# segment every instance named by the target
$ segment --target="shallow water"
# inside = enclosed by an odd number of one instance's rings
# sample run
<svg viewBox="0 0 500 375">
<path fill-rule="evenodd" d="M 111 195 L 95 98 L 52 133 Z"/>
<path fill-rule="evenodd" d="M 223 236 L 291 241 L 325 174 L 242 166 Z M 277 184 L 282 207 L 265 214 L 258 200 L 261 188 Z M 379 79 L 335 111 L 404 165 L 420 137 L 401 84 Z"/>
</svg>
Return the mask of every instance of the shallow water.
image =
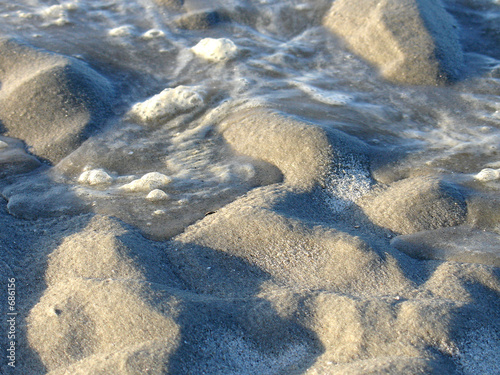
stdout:
<svg viewBox="0 0 500 375">
<path fill-rule="evenodd" d="M 174 0 L 0 1 L 0 35 L 79 61 L 96 71 L 105 117 L 85 140 L 53 160 L 38 158 L 35 146 L 0 135 L 0 192 L 8 203 L 0 212 L 5 223 L 21 232 L 12 238 L 25 243 L 4 251 L 20 273 L 25 272 L 19 257 L 37 272 L 23 275 L 27 286 L 40 273 L 40 298 L 26 301 L 30 347 L 48 370 L 86 371 L 107 361 L 108 352 L 134 362 L 144 352 L 161 354 L 144 362 L 144 368 L 169 362 L 173 372 L 252 373 L 302 373 L 324 353 L 309 373 L 318 373 L 334 364 L 338 373 L 368 369 L 430 369 L 451 368 L 465 374 L 498 369 L 498 277 L 500 230 L 500 6 L 497 0 L 447 0 L 444 7 L 457 21 L 466 63 L 460 80 L 443 86 L 407 86 L 389 83 L 321 24 L 331 0 L 232 0 L 222 1 Z M 154 317 L 145 328 L 134 320 L 135 316 Z M 97 329 L 87 337 L 87 315 Z M 11 81 L 30 82 L 31 77 L 15 76 Z M 30 121 L 29 109 L 18 111 Z M 0 245 L 11 243 L 7 232 Z M 7 76 L 0 89 L 11 86 Z M 49 235 L 33 240 L 42 230 Z M 481 356 L 489 346 L 488 360 Z M 358 360 L 360 367 L 347 367 Z"/>
<path fill-rule="evenodd" d="M 343 47 L 342 43 L 321 26 L 321 17 L 329 2 L 295 1 L 291 2 L 265 1 L 258 3 L 223 2 L 223 6 L 233 18 L 201 29 L 181 27 L 182 12 L 144 0 L 132 2 L 111 1 L 53 2 L 22 1 L 2 4 L 1 22 L 3 35 L 19 38 L 41 48 L 81 59 L 110 79 L 118 94 L 113 110 L 115 114 L 103 132 L 92 137 L 51 171 L 53 180 L 66 184 L 96 212 L 112 213 L 143 228 L 147 232 L 154 235 L 157 222 L 173 215 L 181 224 L 173 231 L 159 237 L 167 237 L 255 186 L 277 182 L 282 178 L 277 170 L 271 177 L 260 178 L 256 161 L 234 155 L 213 128 L 223 116 L 242 107 L 265 105 L 328 128 L 338 129 L 381 149 L 393 150 L 405 160 L 401 167 L 402 177 L 424 168 L 429 174 L 452 175 L 460 174 L 466 181 L 485 168 L 499 168 L 500 122 L 500 49 L 497 42 L 500 12 L 495 2 L 483 2 L 478 10 L 475 3 L 460 2 L 447 4 L 449 11 L 465 24 L 461 34 L 468 64 L 462 81 L 445 87 L 404 87 L 387 83 L 370 67 Z M 139 194 L 123 194 L 119 187 L 152 171 L 162 172 L 172 178 L 163 200 L 152 203 Z M 365 173 L 354 167 L 333 180 L 332 194 L 339 199 L 355 200 L 367 192 L 370 185 Z M 173 106 L 164 109 L 169 115 L 152 114 L 148 120 L 129 110 L 136 104 L 145 102 L 166 89 L 186 86 Z M 219 61 L 207 60 L 190 49 L 206 37 L 231 39 L 237 51 Z M 103 169 L 112 178 L 105 184 L 77 183 L 84 170 Z M 197 11 L 211 8 L 205 2 L 187 1 L 184 8 Z M 478 49 L 477 36 L 483 30 L 480 41 L 489 48 Z M 498 183 L 489 181 L 495 191 Z"/>
</svg>

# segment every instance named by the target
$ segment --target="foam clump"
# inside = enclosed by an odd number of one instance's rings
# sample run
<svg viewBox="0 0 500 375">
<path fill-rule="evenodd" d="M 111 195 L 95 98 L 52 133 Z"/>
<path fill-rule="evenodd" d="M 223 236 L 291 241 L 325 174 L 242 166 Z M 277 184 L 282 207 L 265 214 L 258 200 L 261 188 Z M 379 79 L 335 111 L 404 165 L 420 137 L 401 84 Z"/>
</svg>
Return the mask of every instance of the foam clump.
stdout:
<svg viewBox="0 0 500 375">
<path fill-rule="evenodd" d="M 375 224 L 401 234 L 408 234 L 445 227 L 460 225 L 466 220 L 467 208 L 466 202 L 464 197 L 457 188 L 436 178 L 430 177 L 416 177 L 397 181 L 381 191 L 376 190 L 358 202 L 363 211 Z"/>
<path fill-rule="evenodd" d="M 114 37 L 124 37 L 133 35 L 135 29 L 133 26 L 129 25 L 124 25 L 109 30 L 107 35 Z"/>
<path fill-rule="evenodd" d="M 236 57 L 238 53 L 238 47 L 234 43 L 234 42 L 227 38 L 213 39 L 215 38 L 206 38 L 201 40 L 198 44 L 191 48 L 192 52 L 196 55 L 210 61 L 217 62 L 227 61 L 232 59 Z"/>
<path fill-rule="evenodd" d="M 9 39 L 0 39 L 0 79 L 2 83 L 0 94 L 0 120 L 6 131 L 6 135 L 22 139 L 33 148 L 34 153 L 53 162 L 57 162 L 76 148 L 87 138 L 102 126 L 108 115 L 114 93 L 113 87 L 107 79 L 79 60 L 46 51 Z"/>
<path fill-rule="evenodd" d="M 393 246 L 411 256 L 418 259 L 434 259 L 450 261 L 485 264 L 500 267 L 500 235 L 496 233 L 471 228 L 463 226 L 448 228 L 443 228 L 431 231 L 425 231 L 412 234 L 395 237 L 391 242 Z"/>
<path fill-rule="evenodd" d="M 153 202 L 163 201 L 168 199 L 169 197 L 169 195 L 165 192 L 163 190 L 157 189 L 153 189 L 155 190 L 150 191 L 146 197 L 146 199 L 147 199 Z"/>
<path fill-rule="evenodd" d="M 109 184 L 113 181 L 113 177 L 110 176 L 105 170 L 101 169 L 93 169 L 91 170 L 85 171 L 78 177 L 78 182 L 87 184 L 92 185 L 96 185 Z"/>
<path fill-rule="evenodd" d="M 168 120 L 180 114 L 203 106 L 204 100 L 202 95 L 199 90 L 195 90 L 194 88 L 185 86 L 177 86 L 179 87 L 165 89 L 160 93 L 143 102 L 135 104 L 130 111 L 131 114 L 138 117 L 142 121 L 148 123 L 152 123 L 164 120 Z"/>
<path fill-rule="evenodd" d="M 69 15 L 70 12 L 73 12 L 79 9 L 79 5 L 76 3 L 65 3 L 61 4 L 53 5 L 43 9 L 41 12 L 42 19 L 46 20 L 46 26 L 63 26 L 71 23 Z"/>
<path fill-rule="evenodd" d="M 500 179 L 500 169 L 486 168 L 484 168 L 478 173 L 474 176 L 475 179 L 483 182 L 494 181 Z"/>
<path fill-rule="evenodd" d="M 151 172 L 146 174 L 139 179 L 134 180 L 131 182 L 120 187 L 120 189 L 124 191 L 137 192 L 141 192 L 154 190 L 167 185 L 172 182 L 172 178 L 161 173 L 157 172 Z"/>
<path fill-rule="evenodd" d="M 144 39 L 149 39 L 147 40 L 163 37 L 165 36 L 165 32 L 159 29 L 151 29 L 147 31 L 142 35 L 143 40 Z"/>
<path fill-rule="evenodd" d="M 405 0 L 401 1 L 387 0 L 340 0 L 334 2 L 324 19 L 325 26 L 345 40 L 351 50 L 380 69 L 382 76 L 396 83 L 434 85 L 450 80 L 458 79 L 464 63 L 464 59 L 454 20 L 446 11 L 440 1 L 422 0 Z"/>
</svg>

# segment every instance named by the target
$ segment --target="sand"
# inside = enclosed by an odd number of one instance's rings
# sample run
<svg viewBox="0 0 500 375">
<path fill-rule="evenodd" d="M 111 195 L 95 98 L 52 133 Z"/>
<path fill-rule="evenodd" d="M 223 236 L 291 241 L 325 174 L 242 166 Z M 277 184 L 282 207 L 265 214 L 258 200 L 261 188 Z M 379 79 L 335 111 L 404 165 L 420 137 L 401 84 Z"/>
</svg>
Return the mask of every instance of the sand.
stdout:
<svg viewBox="0 0 500 375">
<path fill-rule="evenodd" d="M 246 100 L 225 106 L 213 98 L 217 96 L 174 81 L 172 87 L 151 92 L 118 113 L 124 119 L 113 131 L 137 130 L 130 143 L 149 130 L 151 139 L 165 131 L 190 138 L 186 144 L 174 137 L 164 155 L 187 148 L 168 164 L 149 156 L 105 142 L 115 95 L 113 79 L 81 60 L 4 38 L 0 43 L 0 118 L 5 134 L 0 139 L 0 274 L 4 288 L 9 277 L 16 279 L 15 369 L 3 360 L 0 365 L 1 374 L 133 374 L 499 374 L 500 312 L 500 201 L 495 186 L 477 186 L 498 181 L 498 169 L 484 169 L 461 180 L 419 170 L 402 175 L 401 165 L 388 163 L 391 153 L 323 123 L 288 113 L 277 104 Z M 388 78 L 413 84 L 439 84 L 443 73 L 452 79 L 461 56 L 445 21 L 435 40 L 425 30 L 410 28 L 430 49 L 414 52 L 426 60 L 387 69 L 386 62 L 394 56 L 372 60 Z M 156 5 L 177 10 L 194 8 L 175 18 L 181 27 L 192 30 L 210 28 L 223 21 L 193 1 L 156 0 Z M 215 65 L 236 58 L 235 45 L 220 39 L 210 39 L 192 64 Z M 210 202 L 182 195 L 192 179 L 204 188 L 228 188 Z M 337 0 L 324 19 L 327 26 L 338 32 L 342 25 L 338 19 L 350 2 Z M 356 31 L 370 36 L 370 25 L 382 25 L 374 3 L 357 1 L 353 8 L 369 3 L 367 28 Z M 1 349 L 9 346 L 6 293 L 2 292 Z M 335 94 L 322 98 L 336 109 L 357 99 Z M 219 153 L 210 153 L 202 147 L 209 135 L 219 144 Z M 212 175 L 183 171 L 182 159 L 193 169 L 210 170 Z M 450 60 L 436 62 L 435 48 L 441 48 L 440 58 L 451 54 Z M 348 44 L 362 56 L 366 52 L 347 37 Z M 121 30 L 110 38 L 131 36 Z M 393 4 L 390 0 L 379 2 L 382 9 Z M 342 22 L 352 22 L 351 8 Z M 436 17 L 445 10 L 435 3 Z M 373 48 L 385 48 L 386 38 Z M 143 148 L 160 147 L 152 141 Z M 200 114 L 205 103 L 209 114 Z M 444 32 L 451 40 L 442 42 Z"/>
<path fill-rule="evenodd" d="M 411 84 L 437 84 L 456 79 L 461 75 L 464 59 L 453 19 L 445 10 L 441 1 L 413 0 L 397 1 L 346 0 L 335 1 L 324 19 L 325 26 L 341 37 L 354 52 L 376 66 L 384 77 L 395 82 Z"/>
<path fill-rule="evenodd" d="M 1 58 L 0 62 L 2 86 L 0 93 L 0 115 L 7 135 L 23 139 L 40 156 L 52 162 L 56 162 L 73 150 L 100 127 L 102 127 L 104 118 L 108 115 L 113 96 L 113 88 L 109 81 L 90 68 L 87 64 L 79 60 L 37 49 L 11 39 L 1 39 L 0 44 Z"/>
<path fill-rule="evenodd" d="M 266 109 L 248 109 L 221 122 L 221 134 L 241 151 L 263 158 L 283 170 L 284 182 L 257 188 L 191 226 L 169 241 L 157 242 L 144 238 L 140 231 L 114 218 L 93 214 L 78 215 L 63 221 L 39 218 L 28 223 L 5 212 L 13 202 L 2 201 L 3 242 L 3 274 L 15 273 L 20 292 L 18 309 L 24 318 L 20 325 L 19 372 L 58 374 L 262 373 L 353 374 L 378 373 L 453 374 L 471 368 L 470 357 L 476 348 L 467 333 L 472 329 L 485 331 L 480 337 L 499 337 L 499 283 L 498 257 L 455 257 L 463 250 L 457 246 L 428 254 L 432 230 L 462 224 L 467 205 L 456 189 L 428 178 L 397 182 L 388 188 L 375 190 L 349 211 L 334 215 L 326 204 L 325 176 L 335 171 L 332 165 L 342 161 L 344 150 L 357 150 L 360 159 L 366 158 L 364 145 L 339 132 L 334 133 Z M 286 136 L 286 147 L 304 147 L 300 157 L 289 149 L 275 147 Z M 396 232 L 416 234 L 383 239 L 384 227 Z M 352 225 L 353 217 L 359 225 L 372 225 L 371 236 Z M 493 239 L 490 251 L 498 253 L 498 239 Z M 391 196 L 394 213 L 383 207 Z M 265 141 L 259 137 L 265 125 L 269 130 Z M 242 142 L 238 137 L 244 128 L 249 134 Z M 444 241 L 453 242 L 455 234 L 449 233 Z M 11 236 L 8 228 L 16 228 L 17 236 Z M 439 229 L 433 237 L 444 238 Z"/>
</svg>

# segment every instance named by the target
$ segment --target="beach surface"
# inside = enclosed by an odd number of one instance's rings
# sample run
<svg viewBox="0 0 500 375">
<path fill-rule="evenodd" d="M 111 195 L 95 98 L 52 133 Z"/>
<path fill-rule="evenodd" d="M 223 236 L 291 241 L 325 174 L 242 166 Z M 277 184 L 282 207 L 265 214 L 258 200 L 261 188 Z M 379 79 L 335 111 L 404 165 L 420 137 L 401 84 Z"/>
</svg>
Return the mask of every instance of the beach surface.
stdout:
<svg viewBox="0 0 500 375">
<path fill-rule="evenodd" d="M 23 0 L 0 3 L 0 310 L 1 374 L 131 374 L 457 374 L 461 375 L 500 374 L 500 5 L 497 0 L 295 0 L 291 1 L 101 0 L 52 2 Z"/>
</svg>

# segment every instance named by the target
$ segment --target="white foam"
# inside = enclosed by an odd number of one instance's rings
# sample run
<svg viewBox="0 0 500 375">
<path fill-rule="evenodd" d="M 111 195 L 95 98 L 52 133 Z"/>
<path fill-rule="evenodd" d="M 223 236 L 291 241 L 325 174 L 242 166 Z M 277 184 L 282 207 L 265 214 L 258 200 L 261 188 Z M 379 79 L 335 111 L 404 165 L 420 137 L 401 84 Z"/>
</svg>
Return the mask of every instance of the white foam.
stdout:
<svg viewBox="0 0 500 375">
<path fill-rule="evenodd" d="M 169 195 L 165 192 L 163 190 L 157 189 L 153 189 L 155 190 L 150 191 L 146 198 L 147 199 L 153 202 L 157 202 L 162 201 L 169 199 Z"/>
<path fill-rule="evenodd" d="M 236 57 L 238 53 L 238 48 L 231 39 L 223 38 L 218 39 L 210 38 L 206 38 L 201 40 L 198 44 L 191 48 L 191 51 L 198 56 L 210 61 L 218 62 L 225 61 L 232 59 Z"/>
<path fill-rule="evenodd" d="M 500 179 L 500 169 L 487 168 L 483 168 L 479 173 L 474 176 L 475 179 L 483 182 L 492 181 Z"/>
<path fill-rule="evenodd" d="M 115 37 L 122 37 L 129 36 L 133 35 L 134 31 L 134 27 L 130 25 L 126 25 L 118 27 L 112 29 L 108 31 L 108 35 Z"/>
<path fill-rule="evenodd" d="M 154 190 L 167 185 L 172 182 L 172 178 L 161 173 L 157 172 L 151 172 L 146 174 L 139 179 L 134 180 L 131 182 L 120 187 L 121 190 L 133 192 L 141 192 Z"/>
<path fill-rule="evenodd" d="M 5 141 L 0 141 L 0 149 L 3 149 L 8 147 L 8 143 L 4 142 Z"/>
<path fill-rule="evenodd" d="M 135 104 L 131 110 L 131 114 L 138 116 L 143 122 L 153 122 L 172 117 L 178 114 L 201 107 L 204 103 L 201 91 L 191 87 L 183 86 L 177 86 L 179 87 L 165 89 L 160 93 L 143 102 Z"/>
<path fill-rule="evenodd" d="M 292 81 L 291 83 L 315 100 L 321 102 L 325 104 L 339 106 L 345 105 L 354 100 L 353 96 L 345 94 L 339 92 L 323 90 L 298 81 Z"/>
<path fill-rule="evenodd" d="M 79 177 L 78 182 L 87 184 L 92 185 L 96 185 L 109 184 L 113 181 L 113 177 L 110 176 L 105 170 L 101 169 L 95 169 L 89 170 L 83 172 Z"/>
<path fill-rule="evenodd" d="M 151 39 L 160 38 L 165 36 L 165 32 L 159 29 L 151 29 L 147 31 L 142 35 L 143 40 L 144 39 Z"/>
<path fill-rule="evenodd" d="M 41 15 L 47 22 L 46 26 L 63 26 L 71 23 L 69 16 L 69 11 L 74 11 L 78 9 L 78 3 L 65 3 L 63 4 L 59 4 L 53 5 L 42 10 Z"/>
</svg>

